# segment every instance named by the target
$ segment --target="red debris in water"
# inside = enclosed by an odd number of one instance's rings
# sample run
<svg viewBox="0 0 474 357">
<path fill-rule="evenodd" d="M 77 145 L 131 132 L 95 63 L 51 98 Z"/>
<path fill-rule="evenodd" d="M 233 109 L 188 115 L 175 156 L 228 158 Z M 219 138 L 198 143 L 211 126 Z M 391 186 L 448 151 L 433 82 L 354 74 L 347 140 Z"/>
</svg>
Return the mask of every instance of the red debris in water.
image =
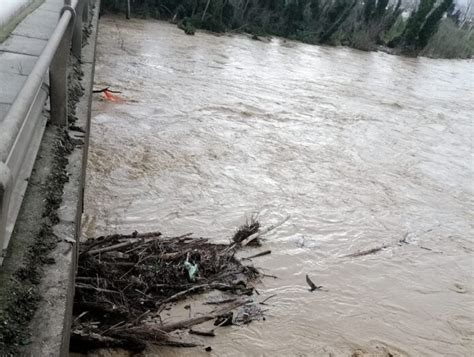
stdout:
<svg viewBox="0 0 474 357">
<path fill-rule="evenodd" d="M 117 100 L 117 98 L 113 95 L 112 95 L 107 89 L 103 91 L 104 98 L 109 101 L 114 102 L 118 101 Z"/>
</svg>

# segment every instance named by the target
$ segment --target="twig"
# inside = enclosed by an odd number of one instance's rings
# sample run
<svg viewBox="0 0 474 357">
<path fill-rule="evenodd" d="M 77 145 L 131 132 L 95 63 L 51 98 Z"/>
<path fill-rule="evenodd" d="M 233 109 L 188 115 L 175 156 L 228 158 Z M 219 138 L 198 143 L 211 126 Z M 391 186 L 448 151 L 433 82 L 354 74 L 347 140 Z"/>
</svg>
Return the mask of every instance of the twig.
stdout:
<svg viewBox="0 0 474 357">
<path fill-rule="evenodd" d="M 192 287 L 188 289 L 177 293 L 168 298 L 165 299 L 159 302 L 162 304 L 167 303 L 179 298 L 192 292 L 196 290 L 206 289 L 210 288 L 211 289 L 227 289 L 231 288 L 231 286 L 226 284 L 220 283 L 210 283 L 212 284 L 207 284 L 197 285 Z"/>
<path fill-rule="evenodd" d="M 123 242 L 113 245 L 88 251 L 87 253 L 91 255 L 95 255 L 101 253 L 118 250 L 119 249 L 130 246 L 136 243 L 142 242 L 146 244 L 153 240 L 153 239 L 149 238 L 147 239 L 139 238 L 134 238 L 136 239 L 131 239 L 127 241 Z"/>
<path fill-rule="evenodd" d="M 139 315 L 136 319 L 131 322 L 132 325 L 141 320 L 150 313 L 150 310 L 148 310 L 143 313 L 144 314 Z"/>
<path fill-rule="evenodd" d="M 263 300 L 264 301 L 262 301 L 258 304 L 266 305 L 266 301 L 267 301 L 272 298 L 278 295 L 274 294 L 272 295 L 271 295 Z"/>
<path fill-rule="evenodd" d="M 91 281 L 96 282 L 101 280 L 104 278 L 96 277 L 85 277 L 79 276 L 75 278 L 76 283 L 77 282 L 86 282 Z"/>
<path fill-rule="evenodd" d="M 243 247 L 247 245 L 254 240 L 274 229 L 284 224 L 290 217 L 289 214 L 287 217 L 273 225 L 271 225 L 264 229 L 258 232 L 253 234 L 247 238 L 241 241 L 240 245 Z"/>
<path fill-rule="evenodd" d="M 429 251 L 433 251 L 433 249 L 426 247 L 423 246 L 419 246 L 420 249 L 423 249 Z"/>
<path fill-rule="evenodd" d="M 216 325 L 215 324 L 215 328 L 213 329 L 215 329 L 224 325 L 227 323 L 227 320 L 223 320 L 223 321 Z"/>
<path fill-rule="evenodd" d="M 89 251 L 94 247 L 101 245 L 110 241 L 111 240 L 125 239 L 134 238 L 153 238 L 151 237 L 157 238 L 161 236 L 161 232 L 152 232 L 140 233 L 136 231 L 135 231 L 131 234 L 114 234 L 106 236 L 101 236 L 94 239 L 92 244 L 88 245 L 85 250 L 80 253 L 83 254 Z"/>
<path fill-rule="evenodd" d="M 100 292 L 117 294 L 121 294 L 120 292 L 112 290 L 95 287 L 91 285 L 80 284 L 76 283 L 75 287 L 78 289 L 94 290 Z"/>
<path fill-rule="evenodd" d="M 93 314 L 101 316 L 105 316 L 106 314 L 109 318 L 126 319 L 130 319 L 128 312 L 121 310 L 107 307 L 107 304 L 103 304 L 87 302 L 76 302 L 74 308 L 80 311 L 88 311 Z"/>
<path fill-rule="evenodd" d="M 192 334 L 203 336 L 210 337 L 215 337 L 215 333 L 214 330 L 205 331 L 201 331 L 191 329 L 190 328 L 189 333 Z"/>
<path fill-rule="evenodd" d="M 148 291 L 152 288 L 162 288 L 177 289 L 181 289 L 188 288 L 192 286 L 192 284 L 184 284 L 180 285 L 168 284 L 156 284 L 154 285 L 148 287 L 150 288 L 146 291 Z"/>
<path fill-rule="evenodd" d="M 135 241 L 126 241 L 128 242 L 124 242 L 109 246 L 102 248 L 97 249 L 89 251 L 88 254 L 93 255 L 100 254 L 98 253 L 103 253 L 116 250 L 132 245 L 136 243 Z"/>
<path fill-rule="evenodd" d="M 121 325 L 125 323 L 125 321 L 121 321 L 117 323 L 108 328 L 104 331 L 99 334 L 103 335 L 106 335 L 106 333 Z"/>
<path fill-rule="evenodd" d="M 193 235 L 193 233 L 191 232 L 189 233 L 187 233 L 180 236 L 176 237 L 176 239 L 180 239 L 187 238 Z"/>
<path fill-rule="evenodd" d="M 164 346 L 180 347 L 185 348 L 190 348 L 195 347 L 202 346 L 204 345 L 192 342 L 189 342 L 179 341 L 167 339 L 168 340 L 163 340 L 158 342 L 157 344 Z"/>
<path fill-rule="evenodd" d="M 267 250 L 262 252 L 261 252 L 257 254 L 253 255 L 249 257 L 241 258 L 244 260 L 251 260 L 251 259 L 263 256 L 270 254 L 271 254 L 271 250 Z"/>
<path fill-rule="evenodd" d="M 120 338 L 115 338 L 103 336 L 99 335 L 101 334 L 91 332 L 86 335 L 81 334 L 76 332 L 72 332 L 71 335 L 70 348 L 72 352 L 86 352 L 90 350 L 101 348 L 132 348 L 136 352 L 144 350 L 146 348 L 146 344 L 140 341 L 136 341 L 132 344 L 128 341 L 124 339 Z"/>
<path fill-rule="evenodd" d="M 263 277 L 268 277 L 276 279 L 278 279 L 278 277 L 274 275 L 268 274 L 262 274 Z"/>
<path fill-rule="evenodd" d="M 363 256 L 377 253 L 382 250 L 388 247 L 386 246 L 388 245 L 383 245 L 383 246 L 375 248 L 369 249 L 370 250 L 361 251 L 343 256 L 344 257 L 359 257 Z"/>
<path fill-rule="evenodd" d="M 152 299 L 153 297 L 149 295 L 148 295 L 145 293 L 137 289 L 134 289 L 134 290 L 142 295 L 148 299 Z"/>
<path fill-rule="evenodd" d="M 180 329 L 185 329 L 190 327 L 213 319 L 221 315 L 223 315 L 233 310 L 250 302 L 250 300 L 246 300 L 242 301 L 238 301 L 227 306 L 223 308 L 210 313 L 209 314 L 193 318 L 177 322 L 166 325 L 160 326 L 159 330 L 165 332 L 169 332 Z"/>
<path fill-rule="evenodd" d="M 73 324 L 71 325 L 73 325 L 78 321 L 85 315 L 90 312 L 88 311 L 84 311 L 73 320 Z"/>
<path fill-rule="evenodd" d="M 120 91 L 113 91 L 109 89 L 111 87 L 106 87 L 106 88 L 95 90 L 93 90 L 93 93 L 101 93 L 107 91 L 111 93 L 123 93 Z"/>
<path fill-rule="evenodd" d="M 228 298 L 230 299 L 226 299 L 218 301 L 210 301 L 204 302 L 204 304 L 213 305 L 223 304 L 235 301 L 238 299 L 234 298 Z"/>
</svg>

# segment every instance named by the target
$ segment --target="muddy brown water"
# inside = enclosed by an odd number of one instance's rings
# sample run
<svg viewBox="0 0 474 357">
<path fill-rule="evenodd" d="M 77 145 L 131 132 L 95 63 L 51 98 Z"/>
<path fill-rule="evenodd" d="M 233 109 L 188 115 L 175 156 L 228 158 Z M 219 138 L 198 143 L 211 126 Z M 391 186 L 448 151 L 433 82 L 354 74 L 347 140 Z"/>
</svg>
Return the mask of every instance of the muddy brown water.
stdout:
<svg viewBox="0 0 474 357">
<path fill-rule="evenodd" d="M 473 249 L 473 104 L 474 62 L 403 58 L 380 53 L 366 53 L 344 48 L 318 47 L 277 39 L 262 43 L 243 36 L 219 36 L 203 33 L 187 36 L 173 25 L 161 22 L 105 17 L 101 19 L 95 88 L 109 86 L 122 92 L 123 103 L 108 103 L 96 96 L 94 100 L 83 234 L 90 238 L 104 233 L 159 230 L 173 236 L 190 232 L 224 242 L 247 217 L 257 212 L 264 226 L 291 214 L 290 220 L 279 229 L 268 234 L 264 249 L 271 249 L 273 254 L 256 259 L 254 264 L 279 279 L 266 278 L 258 288 L 262 298 L 275 293 L 266 321 L 239 327 L 218 329 L 218 337 L 202 342 L 213 347 L 213 356 L 348 356 L 355 352 L 368 355 L 467 356 L 474 350 Z M 187 349 L 153 349 L 150 354 L 190 356 L 210 355 L 201 348 Z M 305 273 L 328 291 L 310 293 L 305 282 Z M 382 246 L 387 247 L 376 254 L 350 258 L 345 255 Z"/>
</svg>

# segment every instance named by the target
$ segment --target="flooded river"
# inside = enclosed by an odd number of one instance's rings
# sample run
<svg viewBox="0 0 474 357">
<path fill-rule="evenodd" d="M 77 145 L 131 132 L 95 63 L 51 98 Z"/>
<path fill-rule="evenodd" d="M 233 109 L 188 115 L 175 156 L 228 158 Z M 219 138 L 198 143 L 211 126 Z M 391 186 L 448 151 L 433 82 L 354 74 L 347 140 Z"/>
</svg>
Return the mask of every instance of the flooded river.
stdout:
<svg viewBox="0 0 474 357">
<path fill-rule="evenodd" d="M 101 19 L 95 85 L 122 91 L 123 103 L 110 103 L 96 98 L 93 104 L 91 140 L 85 208 L 84 235 L 90 238 L 104 233 L 159 230 L 173 236 L 190 232 L 226 242 L 247 217 L 257 212 L 264 226 L 291 215 L 286 225 L 268 234 L 264 247 L 273 253 L 255 260 L 255 265 L 279 279 L 267 278 L 257 287 L 262 297 L 275 294 L 265 320 L 242 327 L 218 329 L 218 336 L 208 342 L 215 356 L 348 356 L 352 354 L 380 356 L 469 356 L 474 348 L 473 250 L 474 186 L 473 148 L 474 62 L 403 58 L 380 53 L 367 53 L 344 48 L 317 47 L 275 38 L 268 42 L 250 40 L 247 36 L 184 35 L 176 26 L 161 22 L 105 17 Z M 190 356 L 209 355 L 201 349 L 156 349 L 149 354 Z M 304 277 L 308 274 L 328 291 L 309 292 Z M 386 247 L 374 254 L 350 258 L 346 255 L 378 247 Z"/>
</svg>

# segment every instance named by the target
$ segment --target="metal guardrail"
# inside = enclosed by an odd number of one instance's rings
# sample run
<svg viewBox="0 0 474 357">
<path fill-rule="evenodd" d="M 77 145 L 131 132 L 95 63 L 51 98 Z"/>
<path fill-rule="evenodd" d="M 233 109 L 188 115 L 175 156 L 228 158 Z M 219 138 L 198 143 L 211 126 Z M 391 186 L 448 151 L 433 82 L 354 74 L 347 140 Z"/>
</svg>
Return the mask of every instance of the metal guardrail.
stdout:
<svg viewBox="0 0 474 357">
<path fill-rule="evenodd" d="M 46 123 L 41 115 L 48 93 L 50 97 L 51 121 L 55 125 L 67 127 L 68 123 L 67 103 L 68 97 L 67 69 L 71 51 L 77 58 L 81 59 L 83 21 L 89 22 L 89 8 L 94 0 L 64 0 L 64 6 L 61 11 L 59 20 L 55 29 L 20 91 L 17 96 L 0 126 L 0 265 L 1 265 L 13 231 L 27 185 L 27 179 L 30 175 L 44 131 Z M 46 79 L 49 72 L 49 87 Z"/>
</svg>

